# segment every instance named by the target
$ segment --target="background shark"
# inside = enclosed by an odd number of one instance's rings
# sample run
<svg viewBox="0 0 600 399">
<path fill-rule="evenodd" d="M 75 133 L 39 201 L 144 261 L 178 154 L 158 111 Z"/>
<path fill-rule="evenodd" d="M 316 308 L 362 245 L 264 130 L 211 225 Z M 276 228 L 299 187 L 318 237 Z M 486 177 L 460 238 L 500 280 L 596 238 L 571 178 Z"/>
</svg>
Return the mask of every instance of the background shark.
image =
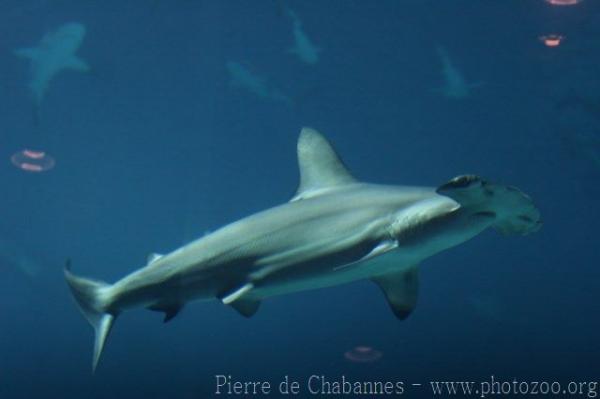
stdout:
<svg viewBox="0 0 600 399">
<path fill-rule="evenodd" d="M 291 99 L 279 90 L 268 86 L 266 78 L 261 77 L 253 73 L 248 69 L 239 63 L 230 61 L 225 64 L 230 77 L 230 85 L 233 87 L 241 88 L 263 99 L 268 99 L 285 103 L 290 104 L 292 103 Z"/>
<path fill-rule="evenodd" d="M 26 250 L 16 243 L 10 240 L 0 239 L 0 264 L 1 268 L 17 270 L 28 278 L 34 278 L 42 271 L 43 267 L 42 262 L 31 255 L 31 252 Z"/>
<path fill-rule="evenodd" d="M 315 46 L 303 30 L 301 21 L 295 12 L 289 8 L 285 8 L 286 14 L 292 19 L 293 25 L 294 46 L 288 50 L 297 56 L 302 61 L 307 64 L 312 65 L 316 64 L 319 60 L 319 55 L 320 49 Z"/>
<path fill-rule="evenodd" d="M 73 70 L 81 72 L 86 72 L 90 69 L 87 63 L 76 55 L 77 50 L 79 49 L 85 36 L 86 30 L 84 25 L 76 22 L 72 22 L 63 25 L 56 30 L 45 34 L 41 41 L 36 47 L 22 48 L 15 51 L 16 55 L 30 60 L 30 67 L 31 77 L 28 85 L 34 100 L 36 108 L 40 106 L 50 82 L 58 73 L 64 70 Z"/>
<path fill-rule="evenodd" d="M 445 48 L 437 45 L 436 51 L 442 63 L 442 72 L 444 80 L 444 86 L 435 90 L 441 92 L 446 97 L 452 99 L 463 99 L 469 97 L 471 89 L 482 86 L 482 83 L 469 83 L 457 67 L 452 62 Z"/>
<path fill-rule="evenodd" d="M 146 266 L 111 284 L 79 277 L 66 268 L 65 278 L 80 309 L 95 330 L 93 369 L 97 366 L 107 337 L 117 316 L 127 309 L 142 307 L 165 313 L 165 322 L 174 318 L 188 301 L 217 299 L 247 317 L 254 316 L 264 298 L 305 290 L 328 287 L 363 279 L 371 279 L 381 288 L 394 314 L 401 319 L 407 318 L 416 305 L 418 289 L 418 265 L 425 259 L 441 251 L 464 242 L 490 227 L 507 234 L 526 234 L 536 231 L 541 225 L 539 212 L 529 197 L 514 187 L 492 184 L 476 176 L 460 176 L 437 188 L 376 185 L 359 182 L 350 174 L 325 138 L 312 129 L 306 128 L 301 131 L 297 149 L 301 181 L 296 194 L 289 202 L 234 222 L 166 255 L 151 255 Z"/>
</svg>

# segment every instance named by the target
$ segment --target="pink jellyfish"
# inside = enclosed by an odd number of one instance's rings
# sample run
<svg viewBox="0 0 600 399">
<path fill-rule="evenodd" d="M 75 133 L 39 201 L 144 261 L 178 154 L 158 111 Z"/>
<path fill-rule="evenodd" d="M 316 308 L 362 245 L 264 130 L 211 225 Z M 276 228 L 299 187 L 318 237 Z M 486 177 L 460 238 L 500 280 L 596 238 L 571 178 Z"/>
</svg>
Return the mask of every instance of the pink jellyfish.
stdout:
<svg viewBox="0 0 600 399">
<path fill-rule="evenodd" d="M 36 173 L 48 171 L 54 167 L 55 163 L 54 159 L 43 151 L 37 151 L 25 149 L 16 153 L 11 156 L 11 162 L 17 167 L 25 171 Z"/>
<path fill-rule="evenodd" d="M 382 357 L 382 352 L 367 346 L 358 346 L 344 353 L 344 357 L 348 360 L 352 362 L 361 363 L 367 363 L 374 362 L 378 360 Z"/>
</svg>

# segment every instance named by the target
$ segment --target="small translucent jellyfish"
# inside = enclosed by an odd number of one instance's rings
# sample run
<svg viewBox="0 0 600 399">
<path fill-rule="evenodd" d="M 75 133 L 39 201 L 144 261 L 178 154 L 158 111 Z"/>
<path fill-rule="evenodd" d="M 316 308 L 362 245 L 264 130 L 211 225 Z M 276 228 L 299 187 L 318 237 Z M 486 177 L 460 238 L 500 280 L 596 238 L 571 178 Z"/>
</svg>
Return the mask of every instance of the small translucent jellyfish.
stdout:
<svg viewBox="0 0 600 399">
<path fill-rule="evenodd" d="M 16 153 L 11 156 L 11 162 L 17 167 L 25 171 L 36 173 L 48 171 L 54 167 L 55 163 L 54 159 L 43 151 L 35 151 L 26 149 Z"/>
<path fill-rule="evenodd" d="M 543 35 L 539 36 L 539 39 L 545 46 L 550 47 L 558 47 L 565 38 L 564 36 L 556 34 L 551 34 L 547 35 Z"/>
<path fill-rule="evenodd" d="M 361 363 L 367 363 L 374 362 L 378 360 L 382 357 L 382 352 L 367 346 L 358 346 L 344 353 L 344 357 L 348 360 L 352 362 Z"/>
<path fill-rule="evenodd" d="M 546 0 L 546 2 L 552 5 L 565 6 L 575 5 L 582 2 L 584 0 Z"/>
</svg>

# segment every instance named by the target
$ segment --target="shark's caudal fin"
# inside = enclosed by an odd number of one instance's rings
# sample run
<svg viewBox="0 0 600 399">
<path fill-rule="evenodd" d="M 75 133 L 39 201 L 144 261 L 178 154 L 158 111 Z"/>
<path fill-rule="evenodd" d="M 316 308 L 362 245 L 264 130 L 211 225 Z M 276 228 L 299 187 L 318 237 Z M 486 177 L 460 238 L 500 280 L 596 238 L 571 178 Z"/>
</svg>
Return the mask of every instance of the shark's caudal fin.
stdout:
<svg viewBox="0 0 600 399">
<path fill-rule="evenodd" d="M 108 312 L 107 310 L 110 285 L 106 283 L 76 276 L 71 272 L 69 262 L 64 270 L 65 278 L 81 312 L 95 330 L 95 337 L 93 361 L 93 371 L 95 371 L 104 347 L 105 343 L 117 314 Z"/>
</svg>

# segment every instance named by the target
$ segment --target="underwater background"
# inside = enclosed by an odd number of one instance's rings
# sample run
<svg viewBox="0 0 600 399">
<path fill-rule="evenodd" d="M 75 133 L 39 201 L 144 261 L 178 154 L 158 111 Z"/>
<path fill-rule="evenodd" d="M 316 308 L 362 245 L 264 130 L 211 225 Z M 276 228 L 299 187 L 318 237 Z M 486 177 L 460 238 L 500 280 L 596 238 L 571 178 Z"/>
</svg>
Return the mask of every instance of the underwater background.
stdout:
<svg viewBox="0 0 600 399">
<path fill-rule="evenodd" d="M 216 1 L 166 0 L 142 1 L 0 0 L 0 258 L 0 398 L 202 398 L 215 396 L 215 375 L 230 375 L 240 381 L 281 381 L 286 375 L 301 382 L 313 375 L 357 381 L 405 381 L 405 397 L 430 397 L 429 381 L 535 380 L 560 381 L 600 381 L 600 246 L 598 241 L 600 184 L 600 1 L 586 0 L 568 7 L 543 0 Z M 303 125 L 324 132 L 357 178 L 376 183 L 436 186 L 466 172 L 516 186 L 531 195 L 543 215 L 543 229 L 527 237 L 503 237 L 492 229 L 464 244 L 428 259 L 421 265 L 419 303 L 414 313 L 403 323 L 395 319 L 378 287 L 370 281 L 270 298 L 253 318 L 245 319 L 216 301 L 192 303 L 171 323 L 162 325 L 162 315 L 140 309 L 123 314 L 114 328 L 96 374 L 91 373 L 93 333 L 73 302 L 61 271 L 69 258 L 76 273 L 112 282 L 145 264 L 148 253 L 165 253 L 237 219 L 289 200 L 298 185 L 295 143 Z M 66 68 L 52 77 L 39 102 L 32 98 L 30 62 L 16 50 L 36 46 L 47 33 L 73 21 L 85 27 L 85 37 L 75 52 L 90 68 L 85 72 Z M 39 172 L 23 170 L 14 155 L 27 148 L 46 152 L 55 162 L 52 169 Z M 366 346 L 374 357 L 358 363 L 346 353 Z"/>
</svg>

